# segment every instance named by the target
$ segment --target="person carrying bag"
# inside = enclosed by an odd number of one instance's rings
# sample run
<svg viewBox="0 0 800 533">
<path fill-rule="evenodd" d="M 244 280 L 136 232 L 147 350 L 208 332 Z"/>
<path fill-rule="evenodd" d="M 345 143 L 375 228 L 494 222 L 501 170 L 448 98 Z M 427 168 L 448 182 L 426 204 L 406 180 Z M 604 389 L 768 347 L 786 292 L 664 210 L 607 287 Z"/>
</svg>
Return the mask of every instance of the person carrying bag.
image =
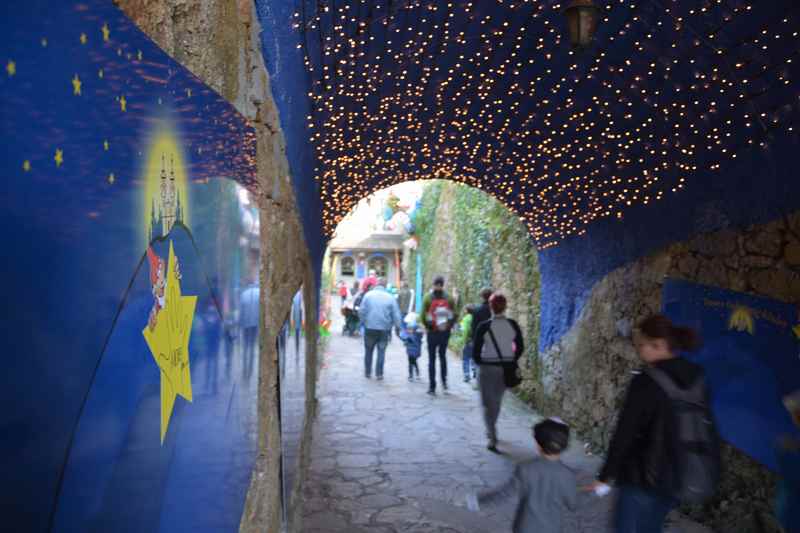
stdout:
<svg viewBox="0 0 800 533">
<path fill-rule="evenodd" d="M 473 358 L 479 367 L 479 384 L 488 440 L 487 449 L 497 453 L 497 434 L 496 425 L 505 389 L 518 385 L 521 381 L 517 362 L 524 350 L 524 344 L 520 328 L 515 321 L 504 316 L 507 305 L 506 297 L 498 292 L 491 296 L 489 301 L 492 312 L 491 320 L 479 324 L 475 330 Z"/>
</svg>

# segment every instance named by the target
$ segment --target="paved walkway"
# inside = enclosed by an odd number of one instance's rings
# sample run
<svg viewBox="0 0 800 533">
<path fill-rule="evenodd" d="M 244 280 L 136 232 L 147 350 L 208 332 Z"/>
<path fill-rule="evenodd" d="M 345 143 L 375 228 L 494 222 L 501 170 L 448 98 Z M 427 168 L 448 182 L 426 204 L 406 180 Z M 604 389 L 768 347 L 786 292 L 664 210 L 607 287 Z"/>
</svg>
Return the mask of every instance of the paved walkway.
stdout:
<svg viewBox="0 0 800 533">
<path fill-rule="evenodd" d="M 539 417 L 511 394 L 506 396 L 498 427 L 502 456 L 486 451 L 478 391 L 463 382 L 460 361 L 451 355 L 449 366 L 451 391 L 431 397 L 426 394 L 427 354 L 420 359 L 423 382 L 407 382 L 407 360 L 400 341 L 396 337 L 388 348 L 384 382 L 364 379 L 362 341 L 334 334 L 324 356 L 318 390 L 319 416 L 315 426 L 312 466 L 305 492 L 304 532 L 348 533 L 431 532 L 509 532 L 513 509 L 509 504 L 475 513 L 466 510 L 464 498 L 468 491 L 497 485 L 509 476 L 515 462 L 535 455 L 530 427 Z M 580 511 L 568 519 L 566 532 L 607 532 L 613 497 L 601 498 L 580 494 Z M 584 455 L 582 443 L 574 442 L 565 456 L 565 463 L 579 471 L 579 482 L 589 481 L 598 467 L 599 458 Z M 695 525 L 671 521 L 669 532 L 701 532 L 708 531 Z"/>
</svg>

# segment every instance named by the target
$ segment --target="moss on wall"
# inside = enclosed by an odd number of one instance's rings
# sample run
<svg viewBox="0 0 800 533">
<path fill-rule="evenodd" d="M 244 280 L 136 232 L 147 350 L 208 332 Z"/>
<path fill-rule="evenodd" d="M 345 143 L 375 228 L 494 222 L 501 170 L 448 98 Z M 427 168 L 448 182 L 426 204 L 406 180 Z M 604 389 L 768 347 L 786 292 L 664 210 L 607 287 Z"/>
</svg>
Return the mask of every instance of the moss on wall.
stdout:
<svg viewBox="0 0 800 533">
<path fill-rule="evenodd" d="M 539 327 L 539 278 L 537 254 L 527 231 L 521 222 L 501 203 L 481 190 L 452 182 L 432 181 L 425 189 L 416 218 L 417 233 L 420 243 L 417 253 L 422 255 L 424 287 L 430 287 L 434 275 L 446 276 L 448 290 L 456 300 L 461 313 L 466 304 L 480 302 L 479 291 L 486 286 L 505 293 L 509 302 L 508 315 L 518 321 L 526 340 L 526 358 L 529 365 L 535 365 L 537 358 L 537 343 Z M 451 341 L 451 349 L 458 351 L 463 347 L 462 339 L 455 334 Z M 416 274 L 411 268 L 410 279 Z"/>
</svg>

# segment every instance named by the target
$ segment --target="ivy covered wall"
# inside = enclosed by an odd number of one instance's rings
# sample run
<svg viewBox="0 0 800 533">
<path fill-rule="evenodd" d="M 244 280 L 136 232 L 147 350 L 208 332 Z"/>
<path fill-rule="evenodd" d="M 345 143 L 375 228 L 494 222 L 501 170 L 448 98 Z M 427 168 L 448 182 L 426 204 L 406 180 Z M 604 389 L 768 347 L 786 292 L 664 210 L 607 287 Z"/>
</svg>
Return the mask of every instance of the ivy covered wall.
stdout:
<svg viewBox="0 0 800 533">
<path fill-rule="evenodd" d="M 508 315 L 519 322 L 526 340 L 527 366 L 535 366 L 538 347 L 539 327 L 539 300 L 540 286 L 537 254 L 526 228 L 508 209 L 493 197 L 478 189 L 447 181 L 433 180 L 426 188 L 415 217 L 416 233 L 419 239 L 418 253 L 422 255 L 423 287 L 427 292 L 436 274 L 446 277 L 446 288 L 456 300 L 460 314 L 466 304 L 480 302 L 480 289 L 487 286 L 505 293 L 509 301 Z M 451 348 L 458 351 L 462 348 L 461 339 L 455 334 L 451 341 Z M 409 261 L 409 280 L 415 279 L 415 261 Z"/>
</svg>

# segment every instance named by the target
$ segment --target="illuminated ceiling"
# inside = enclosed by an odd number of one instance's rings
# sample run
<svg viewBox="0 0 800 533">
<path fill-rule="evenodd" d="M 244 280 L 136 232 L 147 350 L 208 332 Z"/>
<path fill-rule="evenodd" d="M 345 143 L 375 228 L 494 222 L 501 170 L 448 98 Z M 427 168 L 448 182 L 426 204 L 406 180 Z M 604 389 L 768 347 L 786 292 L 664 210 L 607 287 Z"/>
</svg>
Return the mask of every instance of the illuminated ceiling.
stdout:
<svg viewBox="0 0 800 533">
<path fill-rule="evenodd" d="M 777 136 L 796 135 L 800 110 L 797 85 L 800 18 L 796 1 L 595 0 L 603 13 L 594 47 L 582 52 L 571 51 L 566 34 L 564 4 L 550 1 L 498 0 L 462 1 L 300 0 L 293 19 L 310 80 L 311 113 L 307 116 L 308 135 L 316 151 L 315 178 L 320 188 L 324 236 L 330 236 L 341 218 L 363 197 L 379 189 L 406 180 L 445 178 L 476 186 L 494 195 L 521 216 L 540 248 L 552 246 L 568 236 L 583 234 L 592 222 L 602 217 L 624 217 L 628 207 L 656 202 L 689 187 L 724 178 L 724 169 L 751 150 L 765 150 Z"/>
</svg>

